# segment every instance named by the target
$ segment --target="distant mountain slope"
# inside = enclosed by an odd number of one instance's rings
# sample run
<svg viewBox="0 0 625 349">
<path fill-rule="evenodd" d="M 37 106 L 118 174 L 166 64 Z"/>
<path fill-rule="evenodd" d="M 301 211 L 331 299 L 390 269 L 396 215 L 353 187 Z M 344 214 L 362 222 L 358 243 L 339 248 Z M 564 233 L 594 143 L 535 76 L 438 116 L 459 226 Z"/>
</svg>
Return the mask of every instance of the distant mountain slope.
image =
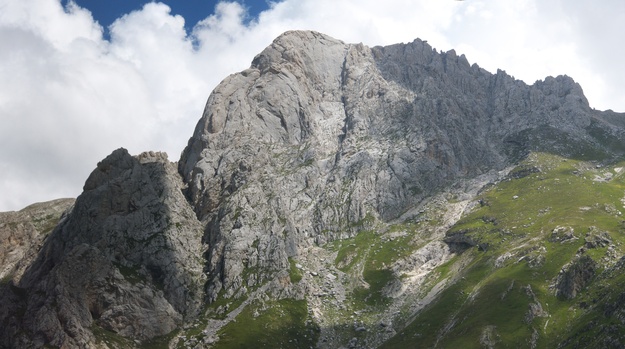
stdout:
<svg viewBox="0 0 625 349">
<path fill-rule="evenodd" d="M 0 279 L 5 280 L 21 276 L 26 268 L 37 254 L 44 240 L 47 236 L 55 227 L 64 211 L 70 208 L 74 201 L 73 199 L 59 199 L 53 201 L 31 205 L 17 212 L 6 212 L 0 213 L 0 242 Z"/>
<path fill-rule="evenodd" d="M 46 241 L 22 274 L 7 274 L 0 288 L 2 345 L 6 347 L 252 347 L 317 348 L 360 347 L 478 347 L 513 346 L 542 347 L 590 345 L 587 333 L 601 339 L 601 345 L 625 345 L 620 328 L 621 298 L 619 292 L 603 291 L 608 283 L 620 284 L 622 211 L 625 189 L 622 179 L 625 114 L 591 110 L 580 86 L 567 76 L 549 77 L 530 86 L 500 71 L 493 75 L 454 52 L 438 52 L 423 41 L 380 47 L 348 44 L 316 32 L 294 30 L 279 37 L 253 60 L 251 68 L 226 78 L 210 95 L 204 112 L 178 164 L 173 164 L 161 153 L 144 153 L 134 158 L 121 148 L 102 161 L 87 180 L 83 193 Z"/>
</svg>

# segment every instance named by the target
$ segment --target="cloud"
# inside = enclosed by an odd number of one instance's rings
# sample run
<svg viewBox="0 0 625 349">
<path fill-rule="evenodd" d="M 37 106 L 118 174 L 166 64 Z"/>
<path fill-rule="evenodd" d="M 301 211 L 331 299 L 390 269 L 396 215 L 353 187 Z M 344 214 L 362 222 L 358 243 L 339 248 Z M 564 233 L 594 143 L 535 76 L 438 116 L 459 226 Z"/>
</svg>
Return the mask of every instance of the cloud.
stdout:
<svg viewBox="0 0 625 349">
<path fill-rule="evenodd" d="M 3 2 L 0 32 L 0 96 L 0 114 L 3 126 L 0 130 L 0 167 L 2 171 L 0 177 L 1 209 L 16 208 L 33 201 L 47 200 L 60 196 L 76 196 L 91 168 L 112 149 L 125 143 L 139 147 L 150 133 L 140 131 L 141 120 L 149 119 L 151 107 L 145 93 L 145 82 L 129 64 L 106 54 L 107 43 L 101 40 L 101 28 L 94 23 L 90 13 L 71 4 L 65 10 L 56 2 L 46 1 Z"/>
<path fill-rule="evenodd" d="M 600 5 L 596 2 L 588 1 L 571 2 L 562 0 L 557 0 L 562 15 L 567 17 L 571 23 L 572 35 L 579 48 L 577 54 L 581 66 L 579 70 L 584 69 L 584 75 L 580 75 L 579 81 L 583 86 L 590 101 L 600 109 L 612 108 L 619 111 L 625 111 L 625 101 L 623 97 L 625 88 L 625 67 L 623 63 L 623 57 L 625 57 L 625 12 L 625 2 L 618 0 L 610 0 L 602 1 Z M 541 2 L 542 7 L 546 5 Z"/>
<path fill-rule="evenodd" d="M 86 178 L 99 160 L 121 145 L 135 154 L 147 150 L 167 151 L 171 160 L 177 160 L 201 113 L 210 91 L 227 75 L 247 68 L 254 57 L 282 32 L 293 29 L 311 29 L 326 33 L 346 42 L 362 42 L 370 46 L 412 41 L 418 37 L 443 50 L 455 49 L 488 70 L 500 68 L 530 84 L 549 75 L 568 74 L 582 84 L 593 107 L 625 110 L 622 92 L 625 88 L 625 73 L 621 61 L 625 49 L 621 44 L 625 30 L 625 5 L 619 0 L 608 0 L 609 6 L 598 6 L 591 2 L 520 0 L 505 2 L 496 0 L 436 1 L 427 0 L 351 1 L 317 0 L 288 0 L 270 3 L 269 9 L 250 20 L 244 6 L 236 2 L 222 2 L 203 20 L 194 25 L 191 33 L 186 32 L 184 18 L 172 15 L 168 6 L 160 3 L 148 3 L 141 9 L 118 18 L 109 28 L 110 40 L 103 39 L 103 31 L 88 11 L 71 2 L 64 8 L 58 0 L 0 0 L 0 150 L 0 211 L 20 208 L 33 202 L 78 195 Z"/>
</svg>

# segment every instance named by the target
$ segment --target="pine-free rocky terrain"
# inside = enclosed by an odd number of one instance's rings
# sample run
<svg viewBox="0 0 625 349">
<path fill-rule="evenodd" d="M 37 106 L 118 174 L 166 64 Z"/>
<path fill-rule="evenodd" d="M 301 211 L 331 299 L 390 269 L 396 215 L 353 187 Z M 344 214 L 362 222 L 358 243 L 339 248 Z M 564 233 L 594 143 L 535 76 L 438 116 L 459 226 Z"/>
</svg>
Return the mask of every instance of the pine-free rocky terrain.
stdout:
<svg viewBox="0 0 625 349">
<path fill-rule="evenodd" d="M 312 31 L 291 31 L 280 36 L 253 60 L 250 68 L 228 77 L 211 93 L 202 116 L 178 162 L 170 161 L 166 153 L 148 152 L 135 156 L 120 148 L 100 162 L 86 181 L 80 197 L 31 205 L 18 212 L 0 213 L 0 348 L 625 348 L 625 114 L 591 109 L 580 86 L 567 76 L 549 77 L 530 86 L 500 70 L 492 74 L 453 51 L 438 52 L 422 40 L 382 47 L 349 44 Z"/>
</svg>

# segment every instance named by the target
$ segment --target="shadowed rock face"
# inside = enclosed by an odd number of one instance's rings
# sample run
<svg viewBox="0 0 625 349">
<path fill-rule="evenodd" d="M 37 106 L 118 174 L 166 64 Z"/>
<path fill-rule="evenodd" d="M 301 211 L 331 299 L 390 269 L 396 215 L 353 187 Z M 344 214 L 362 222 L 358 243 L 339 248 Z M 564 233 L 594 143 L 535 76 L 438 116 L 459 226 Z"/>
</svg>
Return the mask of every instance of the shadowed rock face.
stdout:
<svg viewBox="0 0 625 349">
<path fill-rule="evenodd" d="M 573 138 L 594 147 L 599 145 L 586 131 L 591 126 L 612 137 L 622 131 L 604 121 L 599 112 L 592 111 L 578 84 L 568 77 L 549 78 L 529 86 L 500 71 L 493 75 L 453 52 L 439 53 L 423 41 L 373 48 L 345 43 L 315 32 L 287 32 L 254 59 L 251 68 L 224 80 L 214 91 L 179 164 L 179 170 L 188 186 L 187 195 L 199 218 L 207 227 L 205 240 L 210 242 L 209 261 L 209 293 L 213 299 L 224 286 L 230 296 L 242 286 L 241 271 L 250 266 L 276 271 L 285 268 L 287 258 L 306 246 L 348 236 L 353 233 L 351 226 L 369 216 L 388 221 L 415 207 L 420 201 L 461 178 L 469 178 L 506 167 L 532 150 L 554 150 L 575 155 L 576 150 L 567 148 L 563 140 Z"/>
<path fill-rule="evenodd" d="M 313 288 L 289 286 L 289 257 L 297 256 L 306 248 L 353 236 L 376 221 L 386 223 L 415 213 L 423 201 L 459 181 L 502 170 L 533 150 L 554 151 L 570 157 L 582 156 L 586 149 L 600 150 L 605 157 L 624 151 L 617 140 L 623 136 L 622 114 L 592 111 L 578 84 L 568 77 L 548 78 L 529 86 L 500 71 L 493 75 L 452 51 L 438 53 L 424 41 L 382 47 L 348 44 L 316 32 L 294 31 L 283 34 L 253 60 L 251 68 L 228 77 L 211 93 L 203 114 L 177 166 L 160 153 L 144 153 L 134 158 L 121 148 L 102 161 L 86 181 L 83 192 L 44 243 L 43 237 L 30 239 L 21 259 L 0 248 L 3 277 L 10 281 L 0 284 L 0 347 L 39 347 L 45 344 L 66 347 L 93 347 L 95 327 L 129 338 L 143 340 L 164 335 L 196 318 L 204 304 L 220 298 L 245 297 L 263 284 L 270 295 L 304 298 Z M 447 246 L 438 240 L 402 265 L 405 269 L 431 259 L 443 263 L 448 253 Z M 26 233 L 7 232 L 0 225 L 0 234 L 23 237 Z"/>
<path fill-rule="evenodd" d="M 129 155 L 125 149 L 119 149 L 102 161 L 86 181 L 83 194 L 79 196 L 74 205 L 47 239 L 38 256 L 15 285 L 2 288 L 3 299 L 15 299 L 10 325 L 3 328 L 3 338 L 11 340 L 7 346 L 39 346 L 47 343 L 54 346 L 83 347 L 95 341 L 90 329 L 95 325 L 123 336 L 142 340 L 166 334 L 182 324 L 183 319 L 197 316 L 202 303 L 204 281 L 201 238 L 202 228 L 181 192 L 182 184 L 174 166 L 168 162 L 165 154 L 145 153 L 136 158 Z"/>
</svg>

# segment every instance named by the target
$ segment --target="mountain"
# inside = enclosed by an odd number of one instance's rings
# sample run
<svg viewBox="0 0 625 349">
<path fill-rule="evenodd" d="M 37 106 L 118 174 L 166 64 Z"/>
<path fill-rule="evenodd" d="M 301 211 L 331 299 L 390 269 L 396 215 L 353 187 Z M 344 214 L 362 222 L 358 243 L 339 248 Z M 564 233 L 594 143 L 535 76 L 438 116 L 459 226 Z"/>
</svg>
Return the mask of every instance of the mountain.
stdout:
<svg viewBox="0 0 625 349">
<path fill-rule="evenodd" d="M 253 60 L 250 68 L 228 77 L 211 93 L 202 116 L 178 163 L 169 162 L 166 154 L 149 152 L 134 156 L 120 148 L 99 163 L 77 199 L 47 203 L 0 216 L 0 233 L 3 237 L 0 294 L 1 347 L 125 348 L 194 347 L 374 348 L 433 347 L 622 347 L 625 343 L 623 235 L 625 115 L 591 109 L 580 86 L 567 76 L 549 77 L 530 86 L 500 71 L 493 75 L 452 51 L 438 52 L 424 41 L 380 47 L 348 44 L 317 32 L 291 31 L 280 36 Z"/>
</svg>

